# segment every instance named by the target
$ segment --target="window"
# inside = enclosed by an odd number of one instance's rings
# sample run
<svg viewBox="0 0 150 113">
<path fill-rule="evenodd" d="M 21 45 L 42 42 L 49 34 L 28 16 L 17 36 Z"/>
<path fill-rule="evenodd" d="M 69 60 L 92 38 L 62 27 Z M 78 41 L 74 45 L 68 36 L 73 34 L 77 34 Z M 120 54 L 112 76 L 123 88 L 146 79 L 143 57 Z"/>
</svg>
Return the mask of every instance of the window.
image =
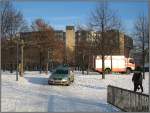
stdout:
<svg viewBox="0 0 150 113">
<path fill-rule="evenodd" d="M 68 74 L 68 70 L 56 70 L 55 74 Z"/>
<path fill-rule="evenodd" d="M 129 62 L 130 63 L 134 64 L 134 60 L 132 59 L 130 59 Z"/>
</svg>

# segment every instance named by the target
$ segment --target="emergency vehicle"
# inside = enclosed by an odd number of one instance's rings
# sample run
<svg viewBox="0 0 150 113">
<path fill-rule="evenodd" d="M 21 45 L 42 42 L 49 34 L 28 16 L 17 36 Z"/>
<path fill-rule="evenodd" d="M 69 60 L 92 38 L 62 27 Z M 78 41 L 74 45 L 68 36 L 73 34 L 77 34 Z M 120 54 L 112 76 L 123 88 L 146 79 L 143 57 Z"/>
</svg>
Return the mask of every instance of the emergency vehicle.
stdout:
<svg viewBox="0 0 150 113">
<path fill-rule="evenodd" d="M 116 56 L 112 55 L 113 56 L 105 56 L 104 59 L 105 59 L 104 62 L 104 67 L 105 73 L 116 72 L 122 73 L 125 72 L 129 74 L 130 73 L 135 69 L 135 65 L 134 60 L 133 58 L 126 58 L 125 56 L 117 55 Z M 99 72 L 102 72 L 102 60 L 101 56 L 96 56 L 95 63 L 95 70 Z"/>
</svg>

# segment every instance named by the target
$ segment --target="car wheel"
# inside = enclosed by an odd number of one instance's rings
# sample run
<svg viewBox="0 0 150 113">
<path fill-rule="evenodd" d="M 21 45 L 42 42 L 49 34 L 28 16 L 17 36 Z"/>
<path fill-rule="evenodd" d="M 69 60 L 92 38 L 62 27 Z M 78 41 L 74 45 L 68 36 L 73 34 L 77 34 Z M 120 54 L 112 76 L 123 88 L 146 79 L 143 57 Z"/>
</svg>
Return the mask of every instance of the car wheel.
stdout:
<svg viewBox="0 0 150 113">
<path fill-rule="evenodd" d="M 105 74 L 110 74 L 111 73 L 111 69 L 110 68 L 106 68 L 105 70 Z"/>
<path fill-rule="evenodd" d="M 70 84 L 67 84 L 67 86 L 70 86 Z"/>
<path fill-rule="evenodd" d="M 68 82 L 66 85 L 69 86 L 71 83 L 70 78 Z"/>
<path fill-rule="evenodd" d="M 73 77 L 72 82 L 74 82 L 74 78 Z"/>
<path fill-rule="evenodd" d="M 48 85 L 50 85 L 52 84 L 48 82 Z"/>
<path fill-rule="evenodd" d="M 69 86 L 70 84 L 71 83 L 67 83 L 66 86 Z"/>
<path fill-rule="evenodd" d="M 126 71 L 127 74 L 130 74 L 131 73 L 131 69 L 129 68 L 127 68 Z"/>
</svg>

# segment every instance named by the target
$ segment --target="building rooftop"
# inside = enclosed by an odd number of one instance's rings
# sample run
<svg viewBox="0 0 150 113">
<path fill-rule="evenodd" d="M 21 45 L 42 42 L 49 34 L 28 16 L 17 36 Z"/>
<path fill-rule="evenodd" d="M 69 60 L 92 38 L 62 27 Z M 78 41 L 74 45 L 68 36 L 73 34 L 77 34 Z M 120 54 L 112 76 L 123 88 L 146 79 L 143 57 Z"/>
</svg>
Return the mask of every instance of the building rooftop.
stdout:
<svg viewBox="0 0 150 113">
<path fill-rule="evenodd" d="M 66 29 L 69 30 L 74 30 L 74 26 L 66 26 Z"/>
</svg>

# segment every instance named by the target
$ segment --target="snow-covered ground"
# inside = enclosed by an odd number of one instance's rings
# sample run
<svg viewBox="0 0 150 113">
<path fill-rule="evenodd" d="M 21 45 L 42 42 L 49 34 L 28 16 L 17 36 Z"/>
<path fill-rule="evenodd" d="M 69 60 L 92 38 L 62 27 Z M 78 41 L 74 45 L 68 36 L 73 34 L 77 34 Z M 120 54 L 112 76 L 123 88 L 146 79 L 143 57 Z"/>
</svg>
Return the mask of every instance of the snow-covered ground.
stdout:
<svg viewBox="0 0 150 113">
<path fill-rule="evenodd" d="M 107 85 L 109 84 L 120 87 L 128 89 L 133 90 L 133 84 L 131 80 L 132 78 L 132 74 L 128 75 L 122 74 L 114 74 L 106 75 L 106 79 L 100 79 L 102 78 L 100 74 L 94 73 L 90 73 L 90 75 L 83 75 L 79 72 L 75 72 L 75 79 L 74 83 L 69 86 L 61 86 L 57 85 L 57 86 L 52 85 L 52 86 L 47 84 L 48 79 L 49 75 L 41 74 L 38 73 L 40 72 L 25 72 L 24 76 L 25 78 L 26 79 L 21 79 L 20 77 L 18 82 L 15 81 L 16 78 L 15 73 L 11 74 L 8 72 L 2 72 L 2 89 L 1 108 L 2 112 L 9 111 L 14 111 L 35 112 L 37 111 L 42 112 L 75 112 L 73 111 L 80 112 L 113 112 L 120 111 L 120 110 L 107 103 Z M 143 82 L 144 89 L 144 93 L 148 93 L 148 77 L 149 73 L 146 73 L 146 77 L 144 81 Z"/>
</svg>

